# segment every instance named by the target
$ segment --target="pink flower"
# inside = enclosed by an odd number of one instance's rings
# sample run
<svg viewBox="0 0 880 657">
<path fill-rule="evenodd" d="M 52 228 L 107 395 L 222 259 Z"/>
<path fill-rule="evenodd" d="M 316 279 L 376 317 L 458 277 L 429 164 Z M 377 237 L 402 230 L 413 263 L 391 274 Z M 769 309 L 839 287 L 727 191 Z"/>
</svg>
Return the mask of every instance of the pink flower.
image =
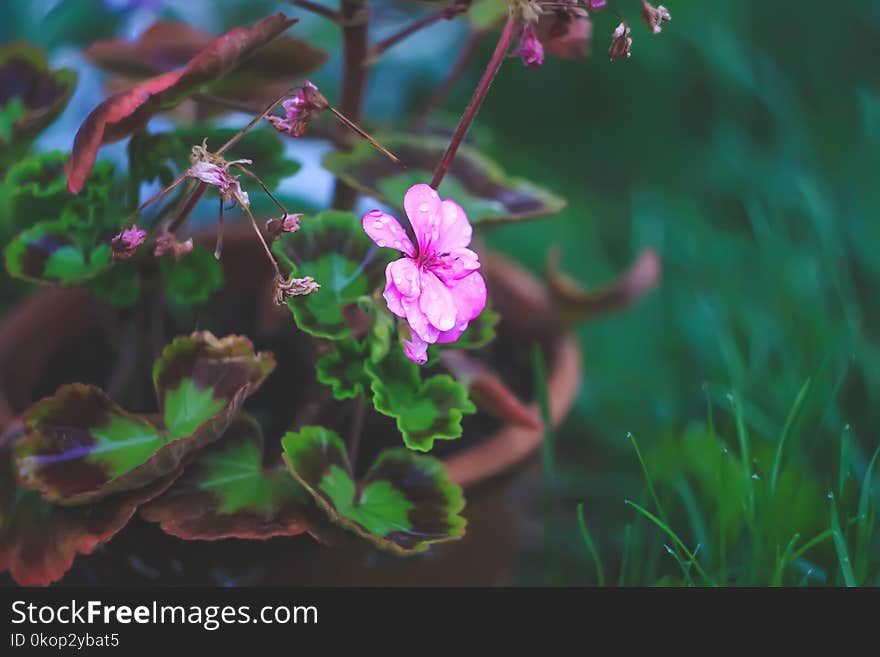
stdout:
<svg viewBox="0 0 880 657">
<path fill-rule="evenodd" d="M 278 131 L 287 133 L 295 137 L 300 137 L 304 135 L 313 117 L 329 106 L 327 101 L 315 85 L 306 80 L 293 97 L 287 99 L 281 104 L 285 112 L 285 117 L 273 116 L 266 117 Z"/>
<path fill-rule="evenodd" d="M 538 38 L 532 25 L 526 25 L 523 30 L 518 51 L 523 63 L 528 67 L 534 68 L 542 66 L 544 61 L 544 48 L 541 42 Z"/>
<path fill-rule="evenodd" d="M 146 239 L 146 232 L 135 225 L 130 226 L 132 227 L 123 230 L 111 239 L 111 247 L 114 259 L 127 259 L 133 256 L 136 250 Z"/>
<path fill-rule="evenodd" d="M 390 311 L 408 322 L 410 329 L 410 340 L 404 340 L 404 351 L 411 360 L 420 364 L 426 362 L 428 344 L 455 342 L 485 307 L 487 291 L 484 279 L 477 270 L 480 266 L 478 255 L 468 248 L 472 234 L 472 228 L 462 208 L 450 199 L 441 201 L 436 191 L 426 184 L 417 184 L 410 188 L 404 197 L 404 207 L 417 240 L 417 249 L 395 217 L 377 210 L 367 213 L 362 219 L 364 230 L 378 246 L 395 248 L 405 255 L 386 267 L 386 286 L 383 295 Z"/>
<path fill-rule="evenodd" d="M 242 163 L 250 164 L 251 160 L 239 160 L 228 163 L 224 166 L 212 162 L 204 161 L 196 162 L 187 172 L 187 176 L 197 179 L 206 184 L 217 187 L 221 198 L 225 202 L 237 202 L 245 208 L 249 207 L 249 198 L 247 192 L 243 191 L 237 178 L 231 175 L 228 170 L 228 165 Z"/>
</svg>

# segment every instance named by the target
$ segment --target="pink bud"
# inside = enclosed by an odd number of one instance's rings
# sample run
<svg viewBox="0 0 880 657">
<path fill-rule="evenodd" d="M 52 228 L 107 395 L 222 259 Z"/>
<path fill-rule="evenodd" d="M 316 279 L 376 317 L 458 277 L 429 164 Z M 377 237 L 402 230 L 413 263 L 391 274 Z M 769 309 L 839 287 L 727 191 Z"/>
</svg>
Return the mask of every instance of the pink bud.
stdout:
<svg viewBox="0 0 880 657">
<path fill-rule="evenodd" d="M 537 36 L 532 25 L 527 25 L 523 30 L 519 48 L 519 54 L 524 64 L 528 67 L 539 67 L 543 65 L 544 59 L 544 48 Z"/>
<path fill-rule="evenodd" d="M 146 239 L 146 232 L 133 224 L 131 227 L 122 231 L 111 240 L 111 247 L 114 259 L 127 259 L 133 256 L 136 250 Z"/>
</svg>

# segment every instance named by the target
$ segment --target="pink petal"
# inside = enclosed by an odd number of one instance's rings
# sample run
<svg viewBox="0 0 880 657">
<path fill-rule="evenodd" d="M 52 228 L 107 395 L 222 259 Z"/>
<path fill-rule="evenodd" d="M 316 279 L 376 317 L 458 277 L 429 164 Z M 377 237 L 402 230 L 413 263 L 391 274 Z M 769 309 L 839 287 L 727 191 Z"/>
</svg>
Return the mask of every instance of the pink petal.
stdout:
<svg viewBox="0 0 880 657">
<path fill-rule="evenodd" d="M 445 253 L 464 248 L 470 244 L 473 232 L 472 227 L 463 209 L 456 203 L 450 199 L 442 200 L 440 208 L 439 238 L 434 242 L 433 249 L 438 253 Z"/>
<path fill-rule="evenodd" d="M 460 248 L 447 253 L 446 255 L 436 258 L 431 266 L 431 270 L 444 282 L 448 282 L 462 278 L 466 276 L 480 267 L 478 256 L 474 251 L 466 248 Z"/>
<path fill-rule="evenodd" d="M 421 295 L 419 301 L 419 307 L 425 314 L 429 322 L 440 331 L 447 331 L 455 326 L 457 313 L 456 304 L 450 291 L 444 283 L 430 270 L 423 270 L 421 274 Z"/>
<path fill-rule="evenodd" d="M 402 303 L 403 296 L 394 283 L 391 269 L 394 261 L 386 266 L 386 285 L 383 294 L 385 301 L 390 312 L 399 317 L 405 317 L 405 312 Z"/>
<path fill-rule="evenodd" d="M 420 253 L 425 254 L 430 252 L 432 243 L 439 236 L 438 213 L 441 203 L 437 192 L 428 185 L 424 184 L 418 184 L 411 187 L 407 192 L 404 198 L 404 207 L 414 231 L 419 245 Z"/>
<path fill-rule="evenodd" d="M 447 284 L 454 301 L 457 312 L 457 322 L 469 321 L 477 317 L 484 310 L 486 303 L 487 291 L 485 282 L 481 274 L 475 271 L 463 278 L 456 281 L 452 281 Z"/>
<path fill-rule="evenodd" d="M 424 312 L 420 309 L 418 300 L 402 297 L 401 301 L 406 314 L 406 318 L 413 333 L 426 342 L 432 344 L 436 341 L 439 335 L 439 330 L 429 322 L 427 317 Z"/>
<path fill-rule="evenodd" d="M 394 217 L 378 210 L 373 210 L 362 216 L 362 224 L 366 233 L 378 246 L 398 249 L 410 257 L 415 257 L 415 250 L 410 239 L 401 225 Z"/>
<path fill-rule="evenodd" d="M 389 264 L 387 270 L 400 293 L 405 297 L 416 299 L 420 296 L 422 290 L 421 273 L 415 261 L 409 258 L 401 258 Z"/>
<path fill-rule="evenodd" d="M 450 343 L 454 342 L 462 335 L 469 325 L 469 321 L 460 321 L 451 329 L 440 333 L 437 339 L 437 343 Z"/>
<path fill-rule="evenodd" d="M 402 340 L 405 356 L 417 364 L 421 365 L 427 362 L 427 352 L 428 344 L 420 338 L 414 332 L 410 341 L 404 339 Z"/>
</svg>

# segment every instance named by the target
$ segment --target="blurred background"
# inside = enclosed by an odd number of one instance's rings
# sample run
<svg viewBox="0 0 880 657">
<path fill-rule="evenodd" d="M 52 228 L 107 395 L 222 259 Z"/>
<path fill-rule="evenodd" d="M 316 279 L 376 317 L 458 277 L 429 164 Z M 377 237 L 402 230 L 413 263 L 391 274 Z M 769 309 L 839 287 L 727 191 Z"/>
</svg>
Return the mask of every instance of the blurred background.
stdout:
<svg viewBox="0 0 880 657">
<path fill-rule="evenodd" d="M 565 211 L 551 218 L 493 228 L 486 242 L 541 274 L 550 246 L 562 244 L 563 268 L 587 287 L 603 285 L 626 267 L 643 247 L 655 247 L 664 261 L 661 287 L 628 310 L 578 328 L 585 356 L 585 379 L 572 415 L 554 436 L 555 466 L 537 472 L 542 492 L 531 509 L 513 582 L 523 584 L 848 584 L 844 555 L 854 563 L 856 583 L 880 585 L 878 545 L 862 536 L 880 500 L 864 479 L 880 439 L 880 309 L 877 293 L 880 276 L 880 184 L 880 4 L 861 1 L 772 3 L 755 0 L 722 3 L 667 0 L 673 20 L 654 36 L 639 21 L 638 0 L 613 3 L 633 24 L 631 60 L 608 62 L 607 49 L 618 19 L 607 9 L 594 18 L 590 58 L 571 61 L 548 57 L 541 69 L 526 69 L 517 58 L 506 61 L 471 133 L 471 140 L 513 175 L 527 178 L 569 199 Z M 46 0 L 4 3 L 0 41 L 27 40 L 47 48 L 54 65 L 77 68 L 81 82 L 61 119 L 40 138 L 39 148 L 69 150 L 76 126 L 103 95 L 103 75 L 79 54 L 91 41 L 116 35 L 133 39 L 158 18 L 176 18 L 215 34 L 279 10 L 302 19 L 294 34 L 334 54 L 312 79 L 332 101 L 339 94 L 338 32 L 330 23 L 285 3 L 260 0 Z M 404 128 L 422 109 L 467 40 L 468 22 L 459 19 L 437 24 L 395 47 L 372 69 L 364 122 L 374 131 Z M 482 38 L 467 70 L 431 123 L 454 126 L 495 44 L 494 32 Z M 282 187 L 299 210 L 319 209 L 330 203 L 332 176 L 306 165 Z M 388 35 L 430 8 L 430 3 L 372 1 L 374 40 Z M 295 158 L 314 165 L 328 147 L 315 139 L 296 142 Z M 832 505 L 839 511 L 842 531 L 833 532 Z M 121 160 L 124 144 L 101 152 Z M 652 521 L 626 500 L 650 510 Z"/>
</svg>

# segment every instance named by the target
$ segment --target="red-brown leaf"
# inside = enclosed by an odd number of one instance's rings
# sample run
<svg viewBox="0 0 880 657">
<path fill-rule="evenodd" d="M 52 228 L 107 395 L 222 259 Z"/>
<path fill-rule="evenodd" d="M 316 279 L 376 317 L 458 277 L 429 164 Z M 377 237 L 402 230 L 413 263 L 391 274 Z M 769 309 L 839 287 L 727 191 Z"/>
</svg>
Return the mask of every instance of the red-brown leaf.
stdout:
<svg viewBox="0 0 880 657">
<path fill-rule="evenodd" d="M 157 113 L 172 108 L 206 85 L 219 80 L 297 21 L 279 13 L 262 20 L 251 28 L 235 28 L 218 37 L 199 53 L 181 70 L 161 74 L 109 98 L 95 108 L 82 124 L 75 138 L 71 157 L 67 164 L 68 190 L 72 193 L 78 193 L 94 163 L 100 145 L 121 139 L 144 126 Z"/>
</svg>

